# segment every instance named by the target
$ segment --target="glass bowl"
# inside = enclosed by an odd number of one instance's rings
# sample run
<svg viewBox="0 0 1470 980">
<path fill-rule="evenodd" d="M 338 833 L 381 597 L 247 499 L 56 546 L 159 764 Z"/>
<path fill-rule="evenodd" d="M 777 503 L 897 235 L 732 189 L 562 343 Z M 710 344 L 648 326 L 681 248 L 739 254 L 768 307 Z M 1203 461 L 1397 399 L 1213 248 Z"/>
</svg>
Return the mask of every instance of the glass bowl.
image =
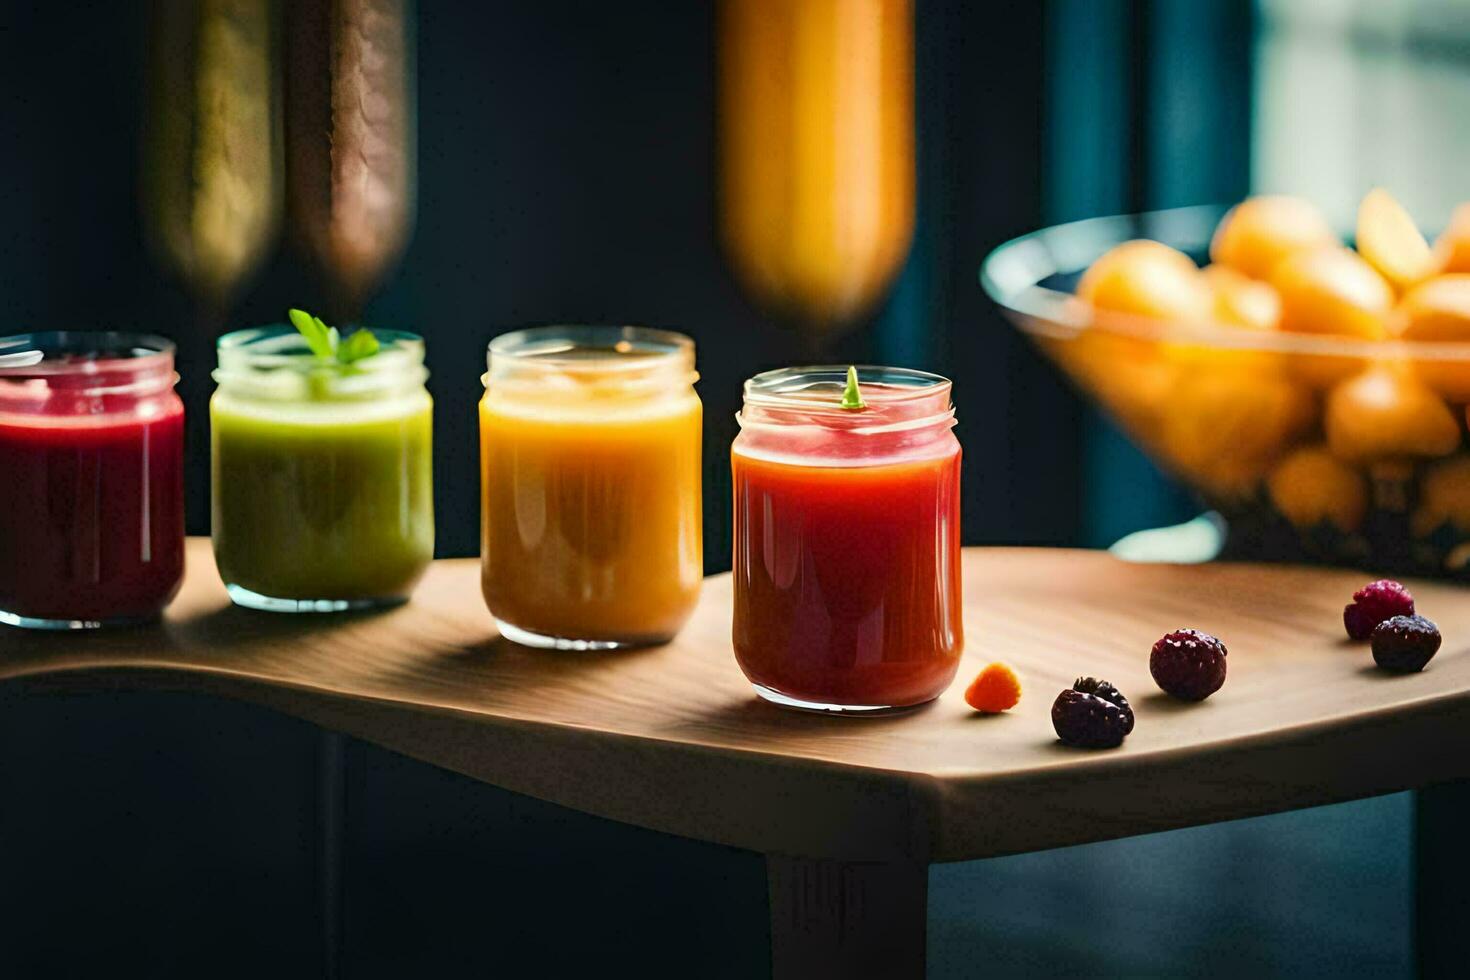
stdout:
<svg viewBox="0 0 1470 980">
<path fill-rule="evenodd" d="M 1214 230 L 1227 207 L 1206 206 L 1086 220 L 1047 228 L 1000 245 L 982 263 L 981 284 L 1009 318 L 1085 393 L 1099 404 L 1159 466 L 1192 488 L 1227 521 L 1224 553 L 1230 557 L 1349 564 L 1385 572 L 1470 578 L 1470 447 L 1466 440 L 1466 407 L 1470 402 L 1470 342 L 1377 341 L 1243 328 L 1224 323 L 1183 323 L 1098 311 L 1071 294 L 1082 271 L 1113 246 L 1138 237 L 1163 242 L 1203 262 Z"/>
</svg>

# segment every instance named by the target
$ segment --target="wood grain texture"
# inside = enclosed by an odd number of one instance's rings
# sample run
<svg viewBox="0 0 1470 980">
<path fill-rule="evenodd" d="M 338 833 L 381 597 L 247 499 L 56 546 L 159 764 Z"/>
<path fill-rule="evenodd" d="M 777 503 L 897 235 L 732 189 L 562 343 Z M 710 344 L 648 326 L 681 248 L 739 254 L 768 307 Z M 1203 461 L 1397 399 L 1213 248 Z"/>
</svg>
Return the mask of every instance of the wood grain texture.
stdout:
<svg viewBox="0 0 1470 980">
<path fill-rule="evenodd" d="M 256 613 L 230 607 L 212 565 L 207 541 L 194 540 L 184 591 L 160 626 L 95 634 L 0 633 L 0 682 L 188 688 L 253 701 L 508 789 L 630 824 L 764 852 L 848 860 L 946 861 L 1046 848 L 1332 802 L 1470 776 L 1470 602 L 1454 585 L 1412 582 L 1421 612 L 1440 622 L 1446 645 L 1423 674 L 1400 676 L 1377 672 L 1365 647 L 1343 639 L 1340 607 L 1365 576 L 1357 572 L 1225 564 L 1186 567 L 1126 564 L 1096 551 L 969 549 L 965 559 L 967 652 L 956 685 L 935 703 L 903 715 L 840 719 L 784 711 L 757 701 L 734 661 L 729 638 L 730 578 L 707 579 L 699 610 L 679 639 L 665 647 L 611 654 L 533 651 L 500 639 L 480 597 L 476 561 L 438 561 L 407 606 L 375 614 L 307 618 Z M 1048 717 L 1052 698 L 1078 674 L 1105 676 L 1133 699 L 1139 723 L 1122 748 L 1103 752 L 1068 749 L 1055 740 Z M 1231 650 L 1225 689 L 1201 705 L 1181 705 L 1158 694 L 1147 673 L 1147 651 L 1159 634 L 1186 624 L 1218 634 Z M 1026 686 L 1020 705 L 1005 716 L 977 716 L 962 701 L 964 682 L 993 658 L 1016 665 Z"/>
</svg>

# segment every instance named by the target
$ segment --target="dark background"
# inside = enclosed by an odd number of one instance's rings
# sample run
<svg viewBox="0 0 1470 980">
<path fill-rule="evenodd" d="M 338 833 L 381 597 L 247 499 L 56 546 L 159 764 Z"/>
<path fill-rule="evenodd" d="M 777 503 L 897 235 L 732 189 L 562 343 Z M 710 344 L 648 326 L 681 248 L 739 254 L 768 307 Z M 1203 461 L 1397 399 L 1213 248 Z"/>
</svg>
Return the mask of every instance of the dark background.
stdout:
<svg viewBox="0 0 1470 980">
<path fill-rule="evenodd" d="M 764 869 L 757 856 L 621 827 L 495 790 L 250 707 L 186 695 L 71 695 L 13 684 L 0 691 L 0 975 L 319 975 L 334 962 L 346 976 L 447 973 L 762 976 L 767 966 Z M 743 378 L 806 357 L 803 340 L 761 312 L 734 282 L 716 241 L 713 5 L 702 2 L 435 2 L 421 2 L 418 20 L 418 222 L 410 249 L 363 319 L 426 336 L 436 412 L 436 492 L 440 555 L 471 555 L 478 549 L 475 414 L 485 341 L 505 329 L 545 322 L 637 323 L 683 330 L 697 340 L 706 414 L 706 555 L 710 572 L 729 568 L 728 447 Z M 1235 0 L 1068 0 L 988 4 L 918 0 L 919 223 L 910 263 L 882 308 L 831 347 L 830 355 L 931 369 L 954 378 L 964 460 L 965 542 L 1105 545 L 1124 532 L 1192 515 L 1191 503 L 1087 408 L 994 312 L 976 284 L 977 264 L 991 246 L 1044 223 L 1109 212 L 1237 198 L 1248 190 L 1253 5 Z M 1138 975 L 1407 974 L 1408 968 L 1407 798 L 1391 799 L 1054 853 L 935 868 L 931 896 L 931 975 L 1039 974 L 1100 970 Z M 144 252 L 137 197 L 146 19 L 140 5 L 102 2 L 0 6 L 0 288 L 10 328 L 144 329 L 176 338 L 192 418 L 203 420 L 214 338 L 198 330 L 191 303 Z M 276 321 L 289 305 L 313 306 L 321 292 L 293 254 L 279 253 L 229 314 L 230 327 Z M 207 449 L 193 427 L 190 530 L 207 533 Z"/>
<path fill-rule="evenodd" d="M 679 329 L 696 339 L 706 417 L 708 570 L 729 569 L 728 456 L 742 381 L 753 373 L 811 357 L 805 337 L 759 310 L 733 280 L 716 237 L 713 4 L 643 2 L 608 5 L 560 1 L 481 4 L 420 3 L 418 22 L 418 214 L 415 235 L 402 263 L 367 307 L 363 321 L 425 335 L 436 411 L 436 499 L 441 557 L 478 553 L 477 417 L 486 342 L 506 329 L 551 322 L 633 323 Z M 1082 413 L 1052 371 L 992 312 L 976 281 L 985 250 L 1036 225 L 1043 215 L 1044 4 L 1018 4 L 981 13 L 956 2 L 919 3 L 920 216 L 913 257 L 888 302 L 825 351 L 953 375 L 966 463 L 965 533 L 968 541 L 1068 543 L 1082 534 L 1079 440 Z M 208 532 L 206 401 L 214 362 L 213 330 L 198 327 L 195 306 L 146 251 L 138 197 L 147 17 L 139 4 L 11 5 L 0 24 L 8 102 L 0 112 L 7 155 L 0 165 L 0 250 L 11 326 L 144 329 L 175 339 L 191 417 L 190 532 Z M 285 246 L 249 284 L 226 318 L 229 328 L 281 321 L 288 306 L 322 308 L 326 291 Z M 1129 136 L 1115 132 L 1106 141 L 1128 152 Z"/>
</svg>

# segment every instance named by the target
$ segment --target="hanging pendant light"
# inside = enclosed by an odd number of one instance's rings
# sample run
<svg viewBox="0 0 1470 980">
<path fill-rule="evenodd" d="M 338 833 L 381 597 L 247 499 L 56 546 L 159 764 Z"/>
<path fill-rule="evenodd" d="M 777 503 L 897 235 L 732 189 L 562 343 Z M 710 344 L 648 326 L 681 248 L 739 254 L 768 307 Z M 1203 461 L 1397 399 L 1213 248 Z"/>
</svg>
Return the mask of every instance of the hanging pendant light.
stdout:
<svg viewBox="0 0 1470 980">
<path fill-rule="evenodd" d="M 221 314 L 246 278 L 259 266 L 279 230 L 281 203 L 279 112 L 275 71 L 275 34 L 270 0 L 199 0 L 195 3 L 160 2 L 151 5 L 148 41 L 148 104 L 144 141 L 141 195 L 148 238 L 163 262 L 183 280 L 201 306 Z"/>
<path fill-rule="evenodd" d="M 413 225 L 416 145 L 413 81 L 413 9 L 409 0 L 293 0 L 287 14 L 286 132 L 287 136 L 288 210 L 292 237 L 326 279 L 336 316 L 355 317 L 404 249 Z"/>
<path fill-rule="evenodd" d="M 913 18 L 910 0 L 722 0 L 718 25 L 720 212 L 721 232 L 736 275 L 762 303 L 820 333 L 847 326 L 869 309 L 891 284 L 907 252 L 913 233 L 915 202 L 913 76 Z"/>
</svg>

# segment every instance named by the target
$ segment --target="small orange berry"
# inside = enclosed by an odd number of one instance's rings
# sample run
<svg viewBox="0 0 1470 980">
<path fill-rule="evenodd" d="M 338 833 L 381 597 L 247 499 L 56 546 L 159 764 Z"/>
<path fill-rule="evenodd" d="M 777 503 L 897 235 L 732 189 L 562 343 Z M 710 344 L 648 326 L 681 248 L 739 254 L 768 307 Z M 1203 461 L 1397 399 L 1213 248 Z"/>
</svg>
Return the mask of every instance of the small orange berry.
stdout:
<svg viewBox="0 0 1470 980">
<path fill-rule="evenodd" d="M 1020 679 L 1008 665 L 998 662 L 987 665 L 965 691 L 965 701 L 975 710 L 986 713 L 1004 712 L 1018 703 L 1021 693 Z"/>
</svg>

